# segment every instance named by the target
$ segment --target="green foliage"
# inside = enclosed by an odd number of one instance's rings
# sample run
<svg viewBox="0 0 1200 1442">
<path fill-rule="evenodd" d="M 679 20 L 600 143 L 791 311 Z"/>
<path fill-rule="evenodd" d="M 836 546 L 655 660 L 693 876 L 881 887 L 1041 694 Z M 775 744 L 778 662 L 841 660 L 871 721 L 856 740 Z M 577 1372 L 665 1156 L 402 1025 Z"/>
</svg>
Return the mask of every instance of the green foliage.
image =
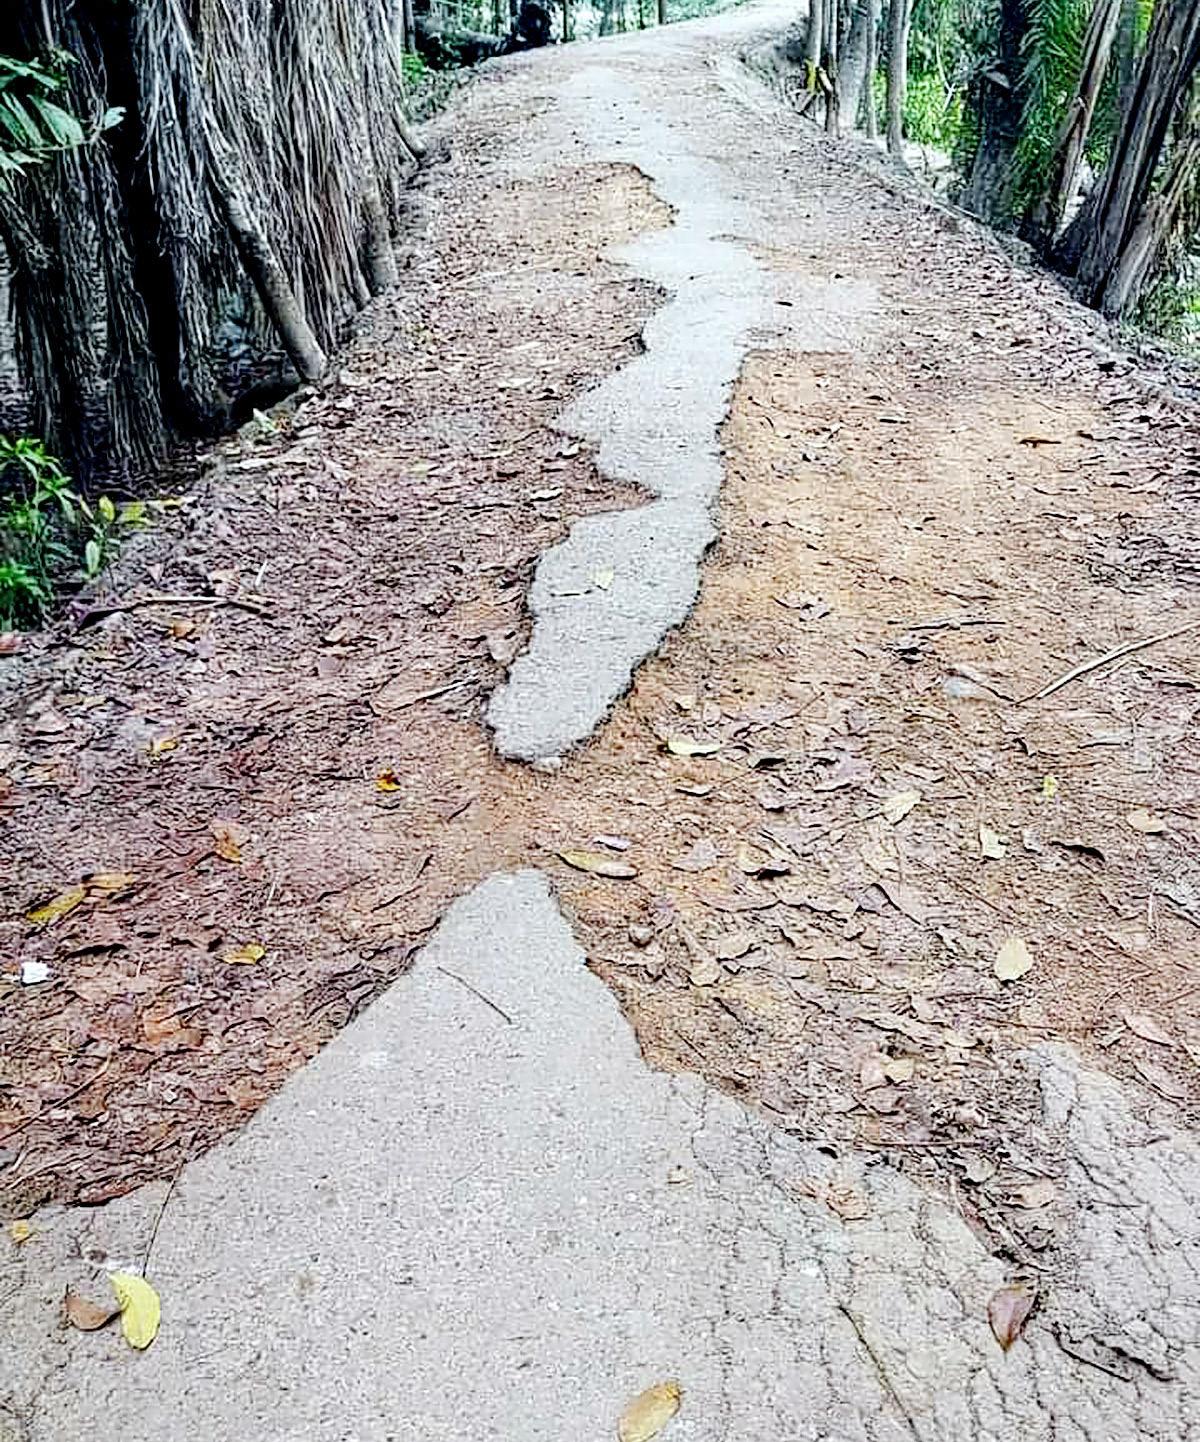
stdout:
<svg viewBox="0 0 1200 1442">
<path fill-rule="evenodd" d="M 1149 290 L 1139 306 L 1136 319 L 1140 326 L 1194 356 L 1200 356 L 1200 277 L 1185 273 L 1180 276 L 1164 275 Z"/>
<path fill-rule="evenodd" d="M 57 461 L 37 439 L 0 437 L 0 630 L 36 625 L 45 618 L 58 585 L 75 571 L 90 579 L 100 572 L 109 556 L 119 529 L 139 524 L 142 515 L 124 506 L 120 514 L 110 497 L 101 495 L 94 507 L 73 489 L 70 480 Z"/>
<path fill-rule="evenodd" d="M 55 52 L 48 61 L 20 60 L 0 53 L 0 177 L 22 174 L 54 154 L 79 146 L 120 121 L 124 113 L 118 108 L 110 108 L 99 119 L 89 135 L 80 120 L 66 107 L 67 69 L 73 58 L 64 52 Z"/>
<path fill-rule="evenodd" d="M 426 77 L 428 67 L 425 60 L 418 52 L 406 52 L 402 58 L 402 72 L 406 86 L 413 87 L 420 85 Z"/>
<path fill-rule="evenodd" d="M 1083 64 L 1083 47 L 1091 10 L 1091 0 L 1028 0 L 1029 28 L 1025 38 L 1023 82 L 1027 93 L 1022 133 L 1017 152 L 1017 174 L 1014 194 L 1018 212 L 1026 210 L 1045 189 L 1056 142 L 1068 109 L 1077 92 Z M 1098 139 L 1103 132 L 1096 126 L 1092 134 Z"/>
<path fill-rule="evenodd" d="M 907 89 L 905 108 L 905 129 L 909 137 L 917 143 L 932 146 L 951 154 L 957 150 L 964 119 L 964 95 L 961 89 L 949 87 L 939 75 L 927 73 L 912 76 Z"/>
</svg>

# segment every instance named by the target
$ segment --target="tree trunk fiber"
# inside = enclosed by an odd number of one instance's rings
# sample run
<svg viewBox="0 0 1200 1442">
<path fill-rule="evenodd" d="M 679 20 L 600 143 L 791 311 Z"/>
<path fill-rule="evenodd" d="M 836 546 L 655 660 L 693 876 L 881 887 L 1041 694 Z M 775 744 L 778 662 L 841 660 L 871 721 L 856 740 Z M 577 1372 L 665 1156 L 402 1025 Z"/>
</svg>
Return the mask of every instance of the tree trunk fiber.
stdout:
<svg viewBox="0 0 1200 1442">
<path fill-rule="evenodd" d="M 364 192 L 362 199 L 366 230 L 364 252 L 367 282 L 373 295 L 379 295 L 398 283 L 398 272 L 387 217 L 378 188 L 372 187 Z"/>
<path fill-rule="evenodd" d="M 1117 319 L 1138 302 L 1148 283 L 1159 269 L 1163 254 L 1175 226 L 1184 196 L 1200 164 L 1200 137 L 1193 133 L 1188 140 L 1178 145 L 1167 177 L 1160 189 L 1148 202 L 1122 253 L 1101 297 L 1100 308 L 1104 314 Z"/>
<path fill-rule="evenodd" d="M 869 0 L 870 20 L 867 29 L 867 42 L 863 99 L 865 114 L 865 126 L 867 138 L 873 141 L 878 138 L 878 120 L 876 110 L 874 81 L 878 65 L 877 44 L 882 0 Z"/>
<path fill-rule="evenodd" d="M 1086 302 L 1108 308 L 1107 297 L 1126 248 L 1143 221 L 1153 183 L 1181 99 L 1190 85 L 1200 59 L 1200 0 L 1161 0 L 1155 12 L 1138 76 L 1129 97 L 1120 131 L 1102 180 L 1062 239 L 1058 260 L 1077 274 Z M 1113 294 L 1129 290 L 1126 284 L 1114 288 Z"/>
<path fill-rule="evenodd" d="M 824 0 L 809 0 L 809 20 L 805 48 L 806 83 L 811 89 L 816 87 L 816 74 L 820 64 L 823 44 L 822 35 L 824 11 Z"/>
<path fill-rule="evenodd" d="M 406 53 L 415 53 L 416 47 L 416 31 L 413 0 L 402 0 L 403 48 Z"/>
<path fill-rule="evenodd" d="M 1081 69 L 1077 92 L 1056 142 L 1045 190 L 1031 217 L 1031 226 L 1038 245 L 1044 252 L 1051 247 L 1061 225 L 1064 213 L 1075 191 L 1079 168 L 1101 90 L 1108 69 L 1110 56 L 1122 12 L 1123 0 L 1095 0 L 1084 39 Z"/>
<path fill-rule="evenodd" d="M 895 158 L 903 160 L 904 112 L 907 87 L 908 47 L 911 18 L 911 0 L 890 0 L 889 15 L 889 49 L 887 75 L 887 148 Z"/>
<path fill-rule="evenodd" d="M 840 126 L 840 101 L 838 85 L 839 53 L 839 0 L 824 0 L 825 12 L 823 27 L 823 44 L 822 67 L 825 79 L 825 129 L 828 134 L 838 136 Z"/>
<path fill-rule="evenodd" d="M 870 31 L 873 14 L 873 0 L 856 0 L 846 41 L 839 65 L 839 90 L 840 108 L 850 127 L 857 126 L 868 69 L 868 53 L 870 46 Z"/>
<path fill-rule="evenodd" d="M 980 141 L 975 157 L 970 178 L 961 198 L 963 207 L 991 224 L 1004 224 L 1011 219 L 1015 181 L 1015 158 L 1021 134 L 1024 108 L 1024 92 L 1021 82 L 1024 67 L 1023 48 L 1029 22 L 1024 0 L 1001 0 L 1000 52 L 996 69 L 982 79 L 983 90 L 980 106 Z"/>
<path fill-rule="evenodd" d="M 659 26 L 667 23 L 667 5 L 666 0 L 657 0 L 657 18 Z"/>
<path fill-rule="evenodd" d="M 213 155 L 211 159 L 214 188 L 246 270 L 254 284 L 267 315 L 280 337 L 301 379 L 311 382 L 319 381 L 327 371 L 327 359 L 309 325 L 295 294 L 269 241 L 250 211 L 235 182 Z"/>
</svg>

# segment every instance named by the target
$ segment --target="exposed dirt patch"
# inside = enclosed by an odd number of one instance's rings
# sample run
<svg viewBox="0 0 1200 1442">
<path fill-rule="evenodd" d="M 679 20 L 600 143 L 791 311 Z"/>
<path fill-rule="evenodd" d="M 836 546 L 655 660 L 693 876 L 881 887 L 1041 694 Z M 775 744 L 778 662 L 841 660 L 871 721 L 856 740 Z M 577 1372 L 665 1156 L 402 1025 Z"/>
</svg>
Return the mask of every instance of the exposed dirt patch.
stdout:
<svg viewBox="0 0 1200 1442">
<path fill-rule="evenodd" d="M 162 1173 L 239 1122 L 397 973 L 450 898 L 495 863 L 492 845 L 469 825 L 473 799 L 491 762 L 480 726 L 481 702 L 523 640 L 525 588 L 536 556 L 563 535 L 568 518 L 636 503 L 636 493 L 600 482 L 586 453 L 551 430 L 553 416 L 580 388 L 633 354 L 656 293 L 600 260 L 601 249 L 669 219 L 641 176 L 620 166 L 563 169 L 552 188 L 479 177 L 468 141 L 426 181 L 427 231 L 394 304 L 378 309 L 331 388 L 283 418 L 281 432 L 224 446 L 216 469 L 188 502 L 182 535 L 144 538 L 107 579 L 117 599 L 154 594 L 239 599 L 253 607 L 169 603 L 116 612 L 73 637 L 68 627 L 7 664 L 8 718 L 0 729 L 0 867 L 5 875 L 0 1002 L 0 1172 L 6 1211 L 55 1197 L 95 1203 Z M 24 914 L 98 873 L 108 877 L 52 925 L 30 926 Z M 50 967 L 48 983 L 20 985 L 20 968 Z"/>
<path fill-rule="evenodd" d="M 156 591 L 248 599 L 270 612 L 171 605 L 122 612 L 9 663 L 13 711 L 0 738 L 9 903 L 0 936 L 12 957 L 50 966 L 51 982 L 0 990 L 0 1182 L 9 1208 L 53 1197 L 96 1202 L 174 1167 L 240 1121 L 400 970 L 451 898 L 497 867 L 536 863 L 550 870 L 596 967 L 621 996 L 652 1063 L 698 1071 L 803 1134 L 884 1149 L 962 1183 L 974 1209 L 1024 1257 L 1044 1243 L 1054 1211 L 1018 1202 L 1055 1165 L 1024 1133 L 1036 1101 L 1014 1055 L 1032 1040 L 1062 1036 L 1189 1115 L 1200 1100 L 1192 1057 L 1200 1042 L 1195 714 L 1200 702 L 1192 636 L 1139 652 L 1037 703 L 1019 700 L 1080 661 L 1196 616 L 1191 416 L 1079 344 L 1082 325 L 1047 281 L 1020 275 L 957 229 L 885 195 L 811 136 L 796 142 L 806 211 L 782 216 L 797 246 L 758 253 L 821 284 L 849 273 L 876 287 L 898 340 L 891 353 L 751 357 L 727 426 L 722 531 L 694 617 L 649 666 L 599 737 L 551 775 L 496 762 L 481 726 L 482 702 L 525 635 L 524 596 L 534 560 L 578 515 L 639 500 L 599 480 L 587 454 L 551 429 L 570 395 L 632 354 L 656 297 L 599 259 L 600 249 L 669 219 L 642 179 L 619 167 L 560 169 L 553 184 L 480 179 L 479 158 L 503 152 L 499 103 L 427 184 L 428 240 L 417 243 L 401 304 L 380 311 L 332 389 L 304 403 L 282 433 L 243 443 L 196 493 L 183 534 L 137 546 L 113 577 L 123 596 Z M 136 877 L 113 895 L 94 885 L 66 917 L 38 932 L 22 914 L 98 871 Z M 773 201 L 783 185 L 755 117 L 733 147 Z M 638 873 L 625 881 L 588 876 L 555 858 L 571 847 L 610 855 Z M 1012 936 L 1026 943 L 1033 967 L 1012 984 L 994 975 L 996 952 Z M 672 755 L 670 737 L 695 741 L 712 754 Z M 971 274 L 970 319 L 958 293 Z"/>
</svg>

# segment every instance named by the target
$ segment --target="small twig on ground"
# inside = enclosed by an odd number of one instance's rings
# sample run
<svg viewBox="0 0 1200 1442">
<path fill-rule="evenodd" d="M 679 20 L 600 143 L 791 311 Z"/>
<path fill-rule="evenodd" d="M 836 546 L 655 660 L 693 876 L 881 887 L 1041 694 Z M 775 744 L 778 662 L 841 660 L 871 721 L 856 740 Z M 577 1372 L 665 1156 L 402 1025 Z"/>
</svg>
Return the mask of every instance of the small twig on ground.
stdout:
<svg viewBox="0 0 1200 1442">
<path fill-rule="evenodd" d="M 859 1321 L 845 1305 L 839 1302 L 837 1308 L 849 1323 L 859 1342 L 871 1360 L 882 1388 L 887 1394 L 906 1423 L 913 1437 L 920 1440 L 920 1434 L 912 1416 L 893 1384 L 880 1358 L 868 1339 Z"/>
<path fill-rule="evenodd" d="M 514 1018 L 489 997 L 460 975 L 439 965 L 435 969 L 458 982 L 462 986 L 473 994 L 499 1015 L 510 1025 L 515 1025 Z"/>
<path fill-rule="evenodd" d="M 1099 657 L 1074 667 L 1038 691 L 1021 699 L 1020 704 L 1025 704 L 1030 701 L 1044 699 L 1074 681 L 1114 661 L 1200 628 L 1200 620 L 1194 620 L 1160 634 L 1138 641 L 1127 643 L 1110 651 Z"/>
<path fill-rule="evenodd" d="M 76 626 L 77 631 L 111 615 L 130 611 L 151 605 L 228 607 L 242 610 L 264 617 L 271 617 L 272 611 L 261 603 L 237 597 L 155 593 L 128 601 L 97 605 L 88 609 L 79 620 Z"/>
<path fill-rule="evenodd" d="M 180 1160 L 171 1178 L 157 1212 L 153 1227 L 142 1258 L 141 1274 L 144 1278 L 147 1274 L 151 1254 L 165 1210 L 171 1197 L 186 1160 L 186 1155 Z"/>
</svg>

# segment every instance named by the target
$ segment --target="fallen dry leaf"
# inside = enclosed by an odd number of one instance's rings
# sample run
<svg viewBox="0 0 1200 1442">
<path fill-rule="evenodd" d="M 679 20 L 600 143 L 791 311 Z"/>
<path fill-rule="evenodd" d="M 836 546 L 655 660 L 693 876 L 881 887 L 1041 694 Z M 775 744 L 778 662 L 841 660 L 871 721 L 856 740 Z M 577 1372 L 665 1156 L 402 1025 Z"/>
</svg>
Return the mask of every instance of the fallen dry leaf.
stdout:
<svg viewBox="0 0 1200 1442">
<path fill-rule="evenodd" d="M 265 947 L 257 943 L 248 943 L 238 948 L 229 950 L 223 953 L 222 958 L 227 964 L 242 965 L 255 965 L 267 954 Z"/>
<path fill-rule="evenodd" d="M 922 794 L 919 790 L 909 789 L 897 793 L 887 798 L 883 804 L 883 814 L 886 820 L 893 825 L 897 824 L 909 814 L 922 798 Z"/>
<path fill-rule="evenodd" d="M 1156 1044 L 1172 1048 L 1176 1045 L 1175 1040 L 1160 1027 L 1153 1018 L 1145 1014 L 1128 1012 L 1122 1012 L 1122 1018 L 1127 1028 L 1141 1038 Z"/>
<path fill-rule="evenodd" d="M 233 864 L 241 864 L 242 856 L 238 831 L 229 822 L 218 819 L 211 822 L 210 829 L 214 839 L 213 852 L 219 857 Z"/>
<path fill-rule="evenodd" d="M 962 1157 L 963 1172 L 967 1181 L 976 1185 L 980 1185 L 990 1180 L 996 1173 L 998 1168 L 995 1162 L 979 1153 L 968 1153 Z"/>
<path fill-rule="evenodd" d="M 602 568 L 593 573 L 591 579 L 592 583 L 598 588 L 605 591 L 611 588 L 615 577 L 615 571 L 611 568 Z"/>
<path fill-rule="evenodd" d="M 1037 1296 L 1036 1289 L 1027 1282 L 1017 1282 L 1001 1288 L 991 1297 L 988 1306 L 988 1318 L 994 1335 L 1004 1351 L 1008 1351 L 1021 1334 L 1024 1325 L 1032 1311 Z"/>
<path fill-rule="evenodd" d="M 21 1244 L 31 1239 L 34 1234 L 34 1229 L 29 1222 L 22 1220 L 16 1220 L 11 1222 L 8 1229 L 10 1238 L 14 1244 Z"/>
<path fill-rule="evenodd" d="M 885 1063 L 883 1070 L 888 1080 L 895 1084 L 903 1084 L 911 1080 L 915 1071 L 915 1061 L 911 1058 L 898 1058 Z"/>
<path fill-rule="evenodd" d="M 81 1331 L 94 1331 L 104 1326 L 122 1311 L 121 1306 L 117 1304 L 100 1305 L 67 1288 L 64 1294 L 62 1305 L 64 1319 L 72 1326 Z"/>
<path fill-rule="evenodd" d="M 66 916 L 86 899 L 87 893 L 85 886 L 76 886 L 62 893 L 43 905 L 27 913 L 25 919 L 29 925 L 40 928 L 49 926 Z"/>
<path fill-rule="evenodd" d="M 1135 1068 L 1146 1082 L 1157 1091 L 1170 1099 L 1178 1101 L 1186 1098 L 1187 1090 L 1183 1083 L 1164 1069 L 1156 1064 L 1139 1058 L 1134 1061 Z"/>
<path fill-rule="evenodd" d="M 637 876 L 637 869 L 627 862 L 603 853 L 583 850 L 568 850 L 558 852 L 560 859 L 574 869 L 613 879 L 631 879 Z"/>
<path fill-rule="evenodd" d="M 113 1272 L 109 1279 L 120 1307 L 122 1332 L 130 1346 L 141 1351 L 152 1343 L 159 1329 L 161 1312 L 160 1298 L 154 1288 L 143 1278 L 123 1272 Z"/>
<path fill-rule="evenodd" d="M 1041 793 L 1044 799 L 1049 800 L 1053 800 L 1058 795 L 1059 787 L 1058 778 L 1051 774 L 1047 774 L 1043 779 L 1041 786 Z"/>
<path fill-rule="evenodd" d="M 620 1416 L 618 1426 L 618 1442 L 649 1442 L 658 1435 L 680 1408 L 683 1389 L 678 1381 L 670 1380 L 648 1388 L 627 1404 Z"/>
<path fill-rule="evenodd" d="M 1057 1198 L 1057 1190 L 1053 1182 L 1047 1178 L 1041 1178 L 1015 1189 L 1009 1198 L 1012 1204 L 1027 1210 L 1035 1210 L 1047 1206 Z"/>
<path fill-rule="evenodd" d="M 716 741 L 702 741 L 678 735 L 668 737 L 665 743 L 666 750 L 673 755 L 684 757 L 697 757 L 711 755 L 721 750 L 721 743 Z"/>
<path fill-rule="evenodd" d="M 1157 834 L 1166 831 L 1166 825 L 1162 818 L 1147 809 L 1136 809 L 1127 814 L 1126 821 L 1131 828 L 1143 834 Z"/>
<path fill-rule="evenodd" d="M 885 1069 L 886 1057 L 879 1054 L 870 1054 L 863 1060 L 860 1070 L 860 1084 L 863 1090 L 870 1090 L 882 1087 L 887 1084 L 887 1077 Z"/>
<path fill-rule="evenodd" d="M 147 753 L 151 759 L 157 759 L 176 749 L 180 744 L 178 736 L 167 736 L 150 741 L 147 749 Z"/>
<path fill-rule="evenodd" d="M 876 878 L 874 883 L 884 894 L 893 906 L 911 920 L 922 925 L 929 919 L 930 909 L 916 891 L 906 884 L 880 876 Z"/>
<path fill-rule="evenodd" d="M 138 879 L 134 873 L 112 872 L 110 873 L 94 873 L 84 877 L 84 884 L 88 892 L 106 896 L 115 895 L 135 884 Z"/>
<path fill-rule="evenodd" d="M 720 859 L 720 852 L 711 838 L 701 837 L 693 845 L 688 852 L 672 860 L 670 864 L 674 869 L 691 872 L 700 872 L 716 866 Z"/>
<path fill-rule="evenodd" d="M 388 793 L 400 790 L 403 784 L 392 768 L 388 768 L 377 775 L 375 784 L 378 791 Z"/>
<path fill-rule="evenodd" d="M 1017 980 L 1024 976 L 1033 966 L 1033 958 L 1023 938 L 1014 936 L 1006 939 L 997 952 L 993 968 L 995 974 L 1001 981 L 1008 982 Z"/>
<path fill-rule="evenodd" d="M 1000 834 L 988 827 L 981 824 L 979 828 L 979 842 L 981 855 L 985 858 L 999 860 L 1006 856 L 1007 844 L 1005 840 Z"/>
<path fill-rule="evenodd" d="M 722 977 L 722 969 L 714 957 L 702 957 L 693 964 L 689 973 L 689 980 L 693 985 L 702 986 L 710 986 L 716 984 Z"/>
</svg>

